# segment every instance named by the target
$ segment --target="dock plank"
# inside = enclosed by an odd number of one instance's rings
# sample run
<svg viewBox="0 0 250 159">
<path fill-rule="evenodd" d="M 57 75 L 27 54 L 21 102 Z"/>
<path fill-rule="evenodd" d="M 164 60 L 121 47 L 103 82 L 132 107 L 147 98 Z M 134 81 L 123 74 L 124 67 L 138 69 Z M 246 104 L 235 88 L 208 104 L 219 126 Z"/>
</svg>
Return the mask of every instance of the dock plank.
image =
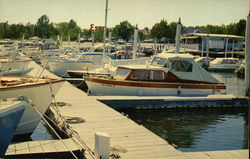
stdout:
<svg viewBox="0 0 250 159">
<path fill-rule="evenodd" d="M 29 154 L 30 152 L 30 150 L 27 142 L 23 142 L 21 143 L 17 143 L 15 144 L 15 148 L 16 154 Z"/>
<path fill-rule="evenodd" d="M 27 142 L 30 152 L 34 153 L 32 154 L 39 153 L 44 152 L 44 151 L 41 145 L 40 141 L 30 141 L 32 142 Z"/>
</svg>

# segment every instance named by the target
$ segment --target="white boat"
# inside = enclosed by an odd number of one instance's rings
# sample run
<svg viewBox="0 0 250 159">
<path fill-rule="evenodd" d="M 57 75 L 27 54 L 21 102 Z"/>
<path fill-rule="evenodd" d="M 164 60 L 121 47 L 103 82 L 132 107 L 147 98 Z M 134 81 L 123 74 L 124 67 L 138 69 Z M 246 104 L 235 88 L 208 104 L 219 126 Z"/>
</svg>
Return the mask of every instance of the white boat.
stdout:
<svg viewBox="0 0 250 159">
<path fill-rule="evenodd" d="M 83 70 L 89 71 L 100 67 L 102 64 L 103 59 L 103 55 L 102 53 L 98 53 L 94 52 L 92 53 L 84 53 L 76 55 L 76 56 L 64 59 L 56 59 L 49 61 L 49 67 L 52 72 L 59 76 L 64 77 L 69 77 L 67 70 L 72 70 L 76 71 Z"/>
<path fill-rule="evenodd" d="M 239 68 L 241 64 L 239 59 L 237 58 L 216 58 L 216 59 L 210 62 L 209 65 L 209 69 L 207 70 L 216 71 L 234 71 Z"/>
<path fill-rule="evenodd" d="M 29 77 L 17 77 L 3 76 L 1 77 L 0 78 L 0 99 L 12 98 L 15 97 L 20 96 L 24 96 L 28 97 L 37 108 L 40 112 L 42 114 L 44 114 L 49 106 L 53 98 L 52 99 L 52 94 L 55 95 L 63 84 L 64 80 L 60 79 L 41 78 Z M 40 117 L 33 109 L 27 109 L 25 113 L 25 117 L 26 118 L 22 119 L 22 124 L 21 124 L 16 132 L 16 135 L 25 134 L 31 134 L 37 126 L 41 118 Z"/>
<path fill-rule="evenodd" d="M 0 63 L 2 68 L 24 68 L 24 69 L 28 67 L 26 66 L 30 63 L 29 62 L 33 61 L 29 58 L 24 56 L 17 56 L 19 57 L 11 58 L 0 58 Z"/>
<path fill-rule="evenodd" d="M 161 53 L 153 58 L 150 64 L 139 66 L 119 66 L 115 72 L 111 77 L 104 77 L 88 76 L 84 78 L 90 91 L 91 95 L 110 95 L 117 96 L 115 95 L 136 96 L 154 96 L 177 95 L 205 95 L 219 93 L 225 93 L 226 86 L 211 75 L 204 69 L 194 61 L 193 56 L 186 54 L 179 54 Z"/>
<path fill-rule="evenodd" d="M 1 101 L 0 99 L 0 158 L 3 157 L 10 143 L 13 136 L 16 131 L 18 125 L 25 110 L 25 102 L 17 101 L 10 101 L 12 102 L 5 101 Z"/>
</svg>

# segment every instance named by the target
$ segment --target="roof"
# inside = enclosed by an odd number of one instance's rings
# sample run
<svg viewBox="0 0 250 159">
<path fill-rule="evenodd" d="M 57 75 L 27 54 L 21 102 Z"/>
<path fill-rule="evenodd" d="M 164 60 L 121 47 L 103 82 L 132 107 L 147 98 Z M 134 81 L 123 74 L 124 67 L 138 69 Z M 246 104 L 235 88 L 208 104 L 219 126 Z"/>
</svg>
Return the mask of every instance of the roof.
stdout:
<svg viewBox="0 0 250 159">
<path fill-rule="evenodd" d="M 190 37 L 190 36 L 195 38 L 196 37 L 200 37 L 198 36 L 203 37 L 218 37 L 231 38 L 244 39 L 245 37 L 233 35 L 223 34 L 213 34 L 199 33 L 191 33 L 189 34 L 183 35 L 182 38 L 186 38 Z"/>
</svg>

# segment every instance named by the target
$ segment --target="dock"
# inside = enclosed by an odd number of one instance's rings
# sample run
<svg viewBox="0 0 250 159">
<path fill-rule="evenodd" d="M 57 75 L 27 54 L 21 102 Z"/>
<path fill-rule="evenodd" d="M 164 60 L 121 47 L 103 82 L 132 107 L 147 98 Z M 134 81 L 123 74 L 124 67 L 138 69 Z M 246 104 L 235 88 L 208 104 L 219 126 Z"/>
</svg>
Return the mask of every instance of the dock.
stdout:
<svg viewBox="0 0 250 159">
<path fill-rule="evenodd" d="M 82 142 L 88 147 L 88 151 L 86 151 L 86 147 L 82 147 L 79 149 L 84 149 L 84 156 L 88 159 L 93 159 L 94 145 L 94 132 L 101 132 L 109 134 L 111 147 L 111 155 L 124 159 L 143 159 L 147 158 L 164 159 L 170 159 L 213 158 L 225 158 L 225 154 L 227 158 L 248 159 L 248 150 L 221 151 L 201 152 L 182 152 L 178 150 L 172 145 L 143 126 L 138 124 L 124 115 L 123 115 L 105 104 L 99 101 L 102 98 L 91 96 L 89 96 L 84 92 L 73 86 L 66 81 L 56 96 L 56 102 L 66 103 L 58 108 L 61 116 L 67 119 L 74 118 L 82 119 L 82 122 L 70 122 L 66 124 L 76 132 Z M 34 75 L 39 71 L 43 69 L 33 61 L 29 65 L 36 68 L 30 73 Z M 43 71 L 43 76 L 58 78 L 58 77 L 46 70 Z M 18 148 L 17 143 L 13 146 L 11 145 L 8 150 L 7 155 L 14 154 L 13 147 Z M 54 113 L 54 120 L 60 119 L 58 114 Z M 27 143 L 20 143 L 21 147 Z M 168 98 L 170 102 L 173 99 Z M 32 153 L 33 149 L 28 151 Z M 56 121 L 60 124 L 60 120 Z M 167 101 L 167 98 L 162 100 Z M 52 148 L 51 151 L 55 151 Z M 136 97 L 131 97 L 131 99 Z M 19 152 L 21 151 L 14 151 Z"/>
<path fill-rule="evenodd" d="M 185 96 L 157 96 L 153 97 L 143 96 L 95 96 L 96 99 L 107 105 L 116 109 L 129 108 L 147 109 L 156 108 L 183 108 L 194 107 L 198 108 L 209 107 L 247 107 L 248 105 L 248 98 L 243 96 L 238 96 L 230 94 L 222 95 L 224 94 L 220 95 L 212 95 L 196 97 L 192 96 L 189 97 Z"/>
<path fill-rule="evenodd" d="M 63 158 L 72 157 L 69 153 L 70 151 L 74 153 L 79 156 L 84 150 L 81 149 L 73 140 L 69 138 L 69 139 L 58 140 L 54 140 L 34 141 L 30 141 L 18 143 L 16 143 L 9 145 L 8 149 L 5 155 L 6 158 L 24 158 L 28 156 L 31 158 L 42 158 L 40 157 L 47 158 L 52 158 L 56 156 L 57 155 L 62 155 L 66 156 Z"/>
</svg>

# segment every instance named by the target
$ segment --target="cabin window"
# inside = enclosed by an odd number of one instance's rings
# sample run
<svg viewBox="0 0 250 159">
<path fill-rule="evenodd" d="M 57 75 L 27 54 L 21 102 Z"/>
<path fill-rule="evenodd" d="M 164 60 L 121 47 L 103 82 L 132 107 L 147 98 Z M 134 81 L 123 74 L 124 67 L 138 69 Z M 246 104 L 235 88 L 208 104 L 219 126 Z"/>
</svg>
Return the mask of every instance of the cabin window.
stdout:
<svg viewBox="0 0 250 159">
<path fill-rule="evenodd" d="M 176 71 L 183 72 L 192 72 L 192 64 L 190 62 L 181 60 L 173 60 L 175 61 L 171 61 L 171 68 Z"/>
<path fill-rule="evenodd" d="M 236 60 L 229 60 L 225 59 L 220 63 L 223 64 L 235 64 L 239 62 Z"/>
<path fill-rule="evenodd" d="M 150 71 L 148 70 L 134 70 L 131 74 L 130 78 L 133 80 L 150 80 Z"/>
<path fill-rule="evenodd" d="M 116 69 L 118 70 L 114 73 L 113 78 L 120 80 L 122 80 L 126 78 L 131 71 L 130 69 L 120 68 L 118 69 Z"/>
<path fill-rule="evenodd" d="M 133 80 L 164 80 L 165 78 L 165 73 L 163 71 L 157 70 L 134 70 L 131 74 L 130 79 Z"/>
<path fill-rule="evenodd" d="M 165 62 L 166 64 L 166 59 L 158 57 L 154 57 L 154 58 L 151 63 L 151 64 L 155 65 L 164 66 Z"/>
<path fill-rule="evenodd" d="M 165 72 L 157 70 L 153 70 L 155 71 L 151 71 L 151 76 L 153 80 L 164 80 L 165 78 Z"/>
</svg>

